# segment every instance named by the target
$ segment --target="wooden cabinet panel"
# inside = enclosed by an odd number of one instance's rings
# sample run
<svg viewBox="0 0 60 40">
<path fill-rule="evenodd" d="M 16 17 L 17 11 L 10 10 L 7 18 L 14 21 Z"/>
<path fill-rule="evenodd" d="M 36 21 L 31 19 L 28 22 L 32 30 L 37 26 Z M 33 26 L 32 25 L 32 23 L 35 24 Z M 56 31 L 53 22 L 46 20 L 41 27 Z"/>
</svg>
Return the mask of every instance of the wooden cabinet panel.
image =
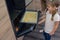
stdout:
<svg viewBox="0 0 60 40">
<path fill-rule="evenodd" d="M 8 33 L 4 33 L 6 34 L 0 39 L 3 40 L 12 40 L 12 38 L 15 40 L 17 39 L 14 39 L 14 34 L 12 34 L 13 32 L 11 27 L 7 32 Z"/>
<path fill-rule="evenodd" d="M 3 16 L 0 20 L 0 27 L 4 25 L 5 24 L 7 24 L 5 23 L 9 21 L 9 20 L 8 16 Z"/>
<path fill-rule="evenodd" d="M 4 37 L 4 33 L 5 35 L 10 28 L 11 30 L 11 26 L 8 20 L 6 23 L 5 21 L 5 24 L 1 26 L 0 27 L 0 39 L 3 35 Z"/>
<path fill-rule="evenodd" d="M 5 4 L 5 0 L 0 0 L 0 8 Z"/>
<path fill-rule="evenodd" d="M 5 5 L 4 7 L 0 8 L 0 20 L 4 17 L 8 15 L 8 13 Z"/>
<path fill-rule="evenodd" d="M 16 40 L 13 30 L 9 16 L 5 2 L 5 0 L 0 0 L 0 40 Z"/>
</svg>

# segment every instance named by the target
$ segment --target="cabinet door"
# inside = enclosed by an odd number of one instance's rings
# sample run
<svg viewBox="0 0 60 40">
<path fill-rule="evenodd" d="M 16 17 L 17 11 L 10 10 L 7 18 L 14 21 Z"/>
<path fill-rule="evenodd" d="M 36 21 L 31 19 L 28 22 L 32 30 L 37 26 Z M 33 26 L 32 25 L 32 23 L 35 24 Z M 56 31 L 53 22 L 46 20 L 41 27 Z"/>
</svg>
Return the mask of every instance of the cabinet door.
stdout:
<svg viewBox="0 0 60 40">
<path fill-rule="evenodd" d="M 10 19 L 8 13 L 5 2 L 5 0 L 0 0 L 0 40 L 11 40 L 13 38 L 13 40 L 16 40 L 12 27 Z M 12 36 L 13 36 L 14 37 L 12 37 Z"/>
</svg>

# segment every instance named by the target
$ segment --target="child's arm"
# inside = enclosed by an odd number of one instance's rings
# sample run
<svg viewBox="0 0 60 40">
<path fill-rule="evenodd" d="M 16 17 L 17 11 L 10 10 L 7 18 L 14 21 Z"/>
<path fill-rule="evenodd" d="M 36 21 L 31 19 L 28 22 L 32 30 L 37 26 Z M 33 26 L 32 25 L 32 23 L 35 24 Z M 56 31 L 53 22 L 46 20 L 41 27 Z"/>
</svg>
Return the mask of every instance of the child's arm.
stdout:
<svg viewBox="0 0 60 40">
<path fill-rule="evenodd" d="M 51 33 L 49 34 L 52 35 L 53 35 L 57 29 L 59 25 L 59 21 L 57 21 L 54 23 L 54 27 Z"/>
<path fill-rule="evenodd" d="M 46 15 L 43 15 L 43 16 L 39 18 L 39 20 L 44 19 Z"/>
<path fill-rule="evenodd" d="M 37 23 L 40 24 L 44 22 L 45 22 L 46 18 L 43 18 L 42 20 Z"/>
</svg>

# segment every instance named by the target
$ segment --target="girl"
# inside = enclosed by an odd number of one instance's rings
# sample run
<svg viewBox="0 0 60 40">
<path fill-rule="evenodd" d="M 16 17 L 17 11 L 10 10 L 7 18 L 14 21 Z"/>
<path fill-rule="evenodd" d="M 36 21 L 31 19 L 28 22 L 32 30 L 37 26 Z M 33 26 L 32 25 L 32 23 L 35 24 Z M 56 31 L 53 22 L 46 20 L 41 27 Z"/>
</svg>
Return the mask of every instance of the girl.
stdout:
<svg viewBox="0 0 60 40">
<path fill-rule="evenodd" d="M 58 27 L 60 19 L 59 21 L 59 14 L 57 12 L 56 6 L 53 2 L 49 2 L 47 5 L 48 12 L 47 10 L 46 15 L 43 20 L 38 23 L 39 24 L 40 24 L 45 21 L 44 34 L 45 40 L 50 40 L 52 35 L 54 35 L 54 34 Z"/>
</svg>

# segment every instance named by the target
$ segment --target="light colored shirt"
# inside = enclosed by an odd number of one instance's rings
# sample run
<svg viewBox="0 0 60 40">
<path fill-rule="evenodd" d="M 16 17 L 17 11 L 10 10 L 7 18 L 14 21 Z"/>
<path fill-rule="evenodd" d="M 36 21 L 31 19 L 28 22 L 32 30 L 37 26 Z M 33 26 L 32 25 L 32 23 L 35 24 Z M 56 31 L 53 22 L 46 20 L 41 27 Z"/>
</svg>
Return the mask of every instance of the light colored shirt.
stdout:
<svg viewBox="0 0 60 40">
<path fill-rule="evenodd" d="M 58 13 L 60 17 L 60 5 L 58 8 Z"/>
<path fill-rule="evenodd" d="M 60 5 L 58 8 L 58 13 L 60 16 Z"/>
<path fill-rule="evenodd" d="M 59 14 L 57 13 L 54 15 L 53 20 L 51 20 L 52 14 L 48 13 L 50 12 L 48 10 L 46 13 L 46 18 L 44 30 L 46 33 L 50 33 L 53 29 L 54 28 L 54 24 L 56 21 L 60 21 L 59 18 Z"/>
</svg>

